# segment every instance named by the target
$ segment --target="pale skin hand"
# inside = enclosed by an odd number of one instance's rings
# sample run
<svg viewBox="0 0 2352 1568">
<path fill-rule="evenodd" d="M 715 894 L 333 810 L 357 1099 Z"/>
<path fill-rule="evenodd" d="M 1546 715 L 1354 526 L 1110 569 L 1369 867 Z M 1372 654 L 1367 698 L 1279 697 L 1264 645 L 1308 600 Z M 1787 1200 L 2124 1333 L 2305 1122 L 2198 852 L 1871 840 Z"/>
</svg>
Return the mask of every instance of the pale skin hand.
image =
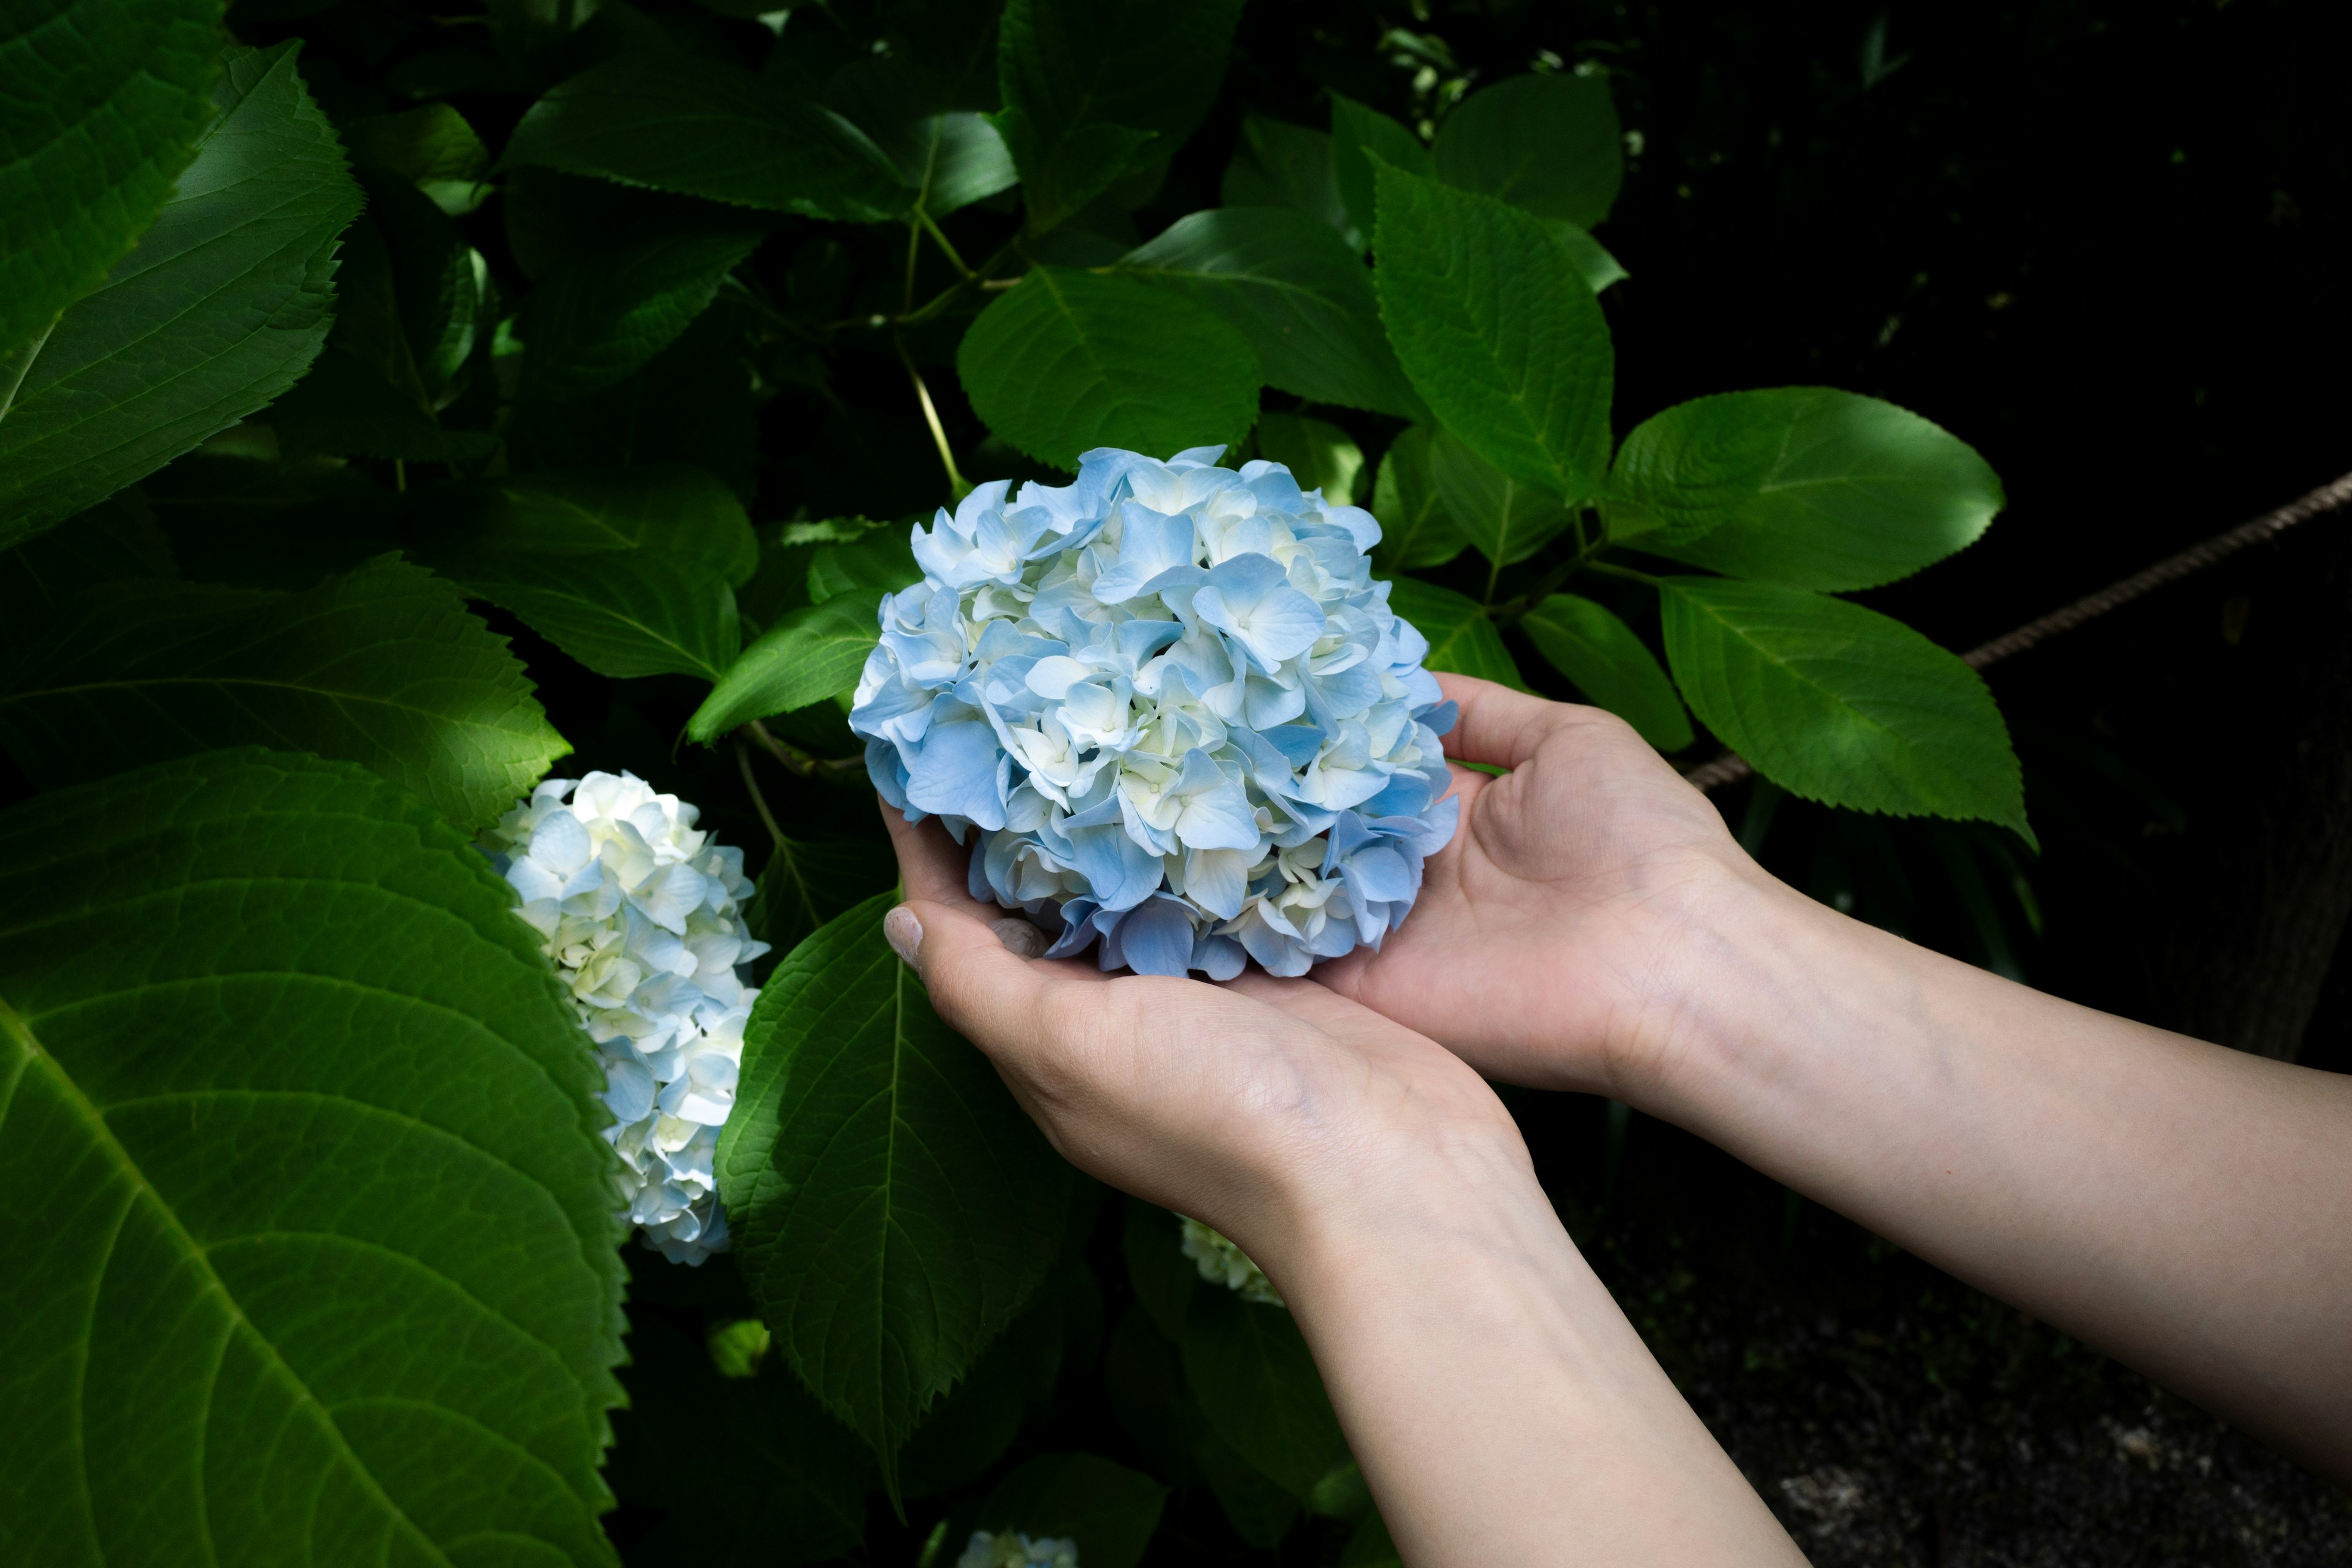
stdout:
<svg viewBox="0 0 2352 1568">
<path fill-rule="evenodd" d="M 885 923 L 894 946 L 917 965 L 940 1014 L 984 1051 L 1062 1154 L 1114 1185 L 1217 1226 L 1264 1266 L 1291 1303 L 1387 1523 L 1414 1568 L 1508 1564 L 1802 1563 L 1802 1558 L 1667 1381 L 1557 1222 L 1510 1118 L 1484 1081 L 1450 1051 L 1317 984 L 1254 974 L 1223 987 L 1173 978 L 1102 976 L 1091 963 L 1043 962 L 1035 931 L 965 896 L 965 858 L 934 823 L 911 828 L 887 809 L 909 899 Z"/>
<path fill-rule="evenodd" d="M 1422 900 L 1383 949 L 1318 967 L 1315 979 L 1454 1049 L 1484 1073 L 1513 1082 L 1605 1091 L 1692 1131 L 1964 1279 L 2082 1337 L 2325 1472 L 2352 1481 L 2352 1080 L 2230 1051 L 2043 996 L 1836 914 L 1772 880 L 1738 848 L 1710 805 L 1613 718 L 1446 675 L 1464 714 L 1448 749 L 1514 771 L 1499 779 L 1456 769 L 1465 803 L 1456 843 L 1431 862 Z"/>
</svg>

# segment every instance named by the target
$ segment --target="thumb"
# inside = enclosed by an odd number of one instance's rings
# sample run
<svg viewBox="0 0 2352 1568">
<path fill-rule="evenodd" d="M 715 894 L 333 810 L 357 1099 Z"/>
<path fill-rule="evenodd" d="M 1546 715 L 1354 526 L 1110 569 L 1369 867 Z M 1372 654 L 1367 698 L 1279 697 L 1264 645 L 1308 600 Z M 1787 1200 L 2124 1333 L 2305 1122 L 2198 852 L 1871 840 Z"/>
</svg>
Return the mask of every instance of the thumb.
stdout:
<svg viewBox="0 0 2352 1568">
<path fill-rule="evenodd" d="M 883 921 L 883 933 L 891 949 L 920 976 L 936 1013 L 993 1058 L 1018 1049 L 1035 1036 L 1038 1015 L 1047 990 L 1057 983 L 1066 984 L 1066 966 L 1034 963 L 1047 945 L 1044 933 L 1017 915 L 986 919 L 982 905 L 918 898 L 891 909 Z"/>
</svg>

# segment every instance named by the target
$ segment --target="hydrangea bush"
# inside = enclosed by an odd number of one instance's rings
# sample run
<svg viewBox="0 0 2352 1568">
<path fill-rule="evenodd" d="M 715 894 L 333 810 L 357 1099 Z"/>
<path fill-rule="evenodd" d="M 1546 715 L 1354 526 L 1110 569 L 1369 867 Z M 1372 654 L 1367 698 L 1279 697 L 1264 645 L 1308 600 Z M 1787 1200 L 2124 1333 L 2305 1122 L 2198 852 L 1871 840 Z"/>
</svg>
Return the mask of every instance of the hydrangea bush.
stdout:
<svg viewBox="0 0 2352 1568">
<path fill-rule="evenodd" d="M 1287 467 L 1263 459 L 1221 468 L 1215 447 L 1163 460 L 1108 447 L 1085 453 L 1073 485 L 983 483 L 910 541 L 923 580 L 880 603 L 880 637 L 861 675 L 851 716 L 877 789 L 912 822 L 937 814 L 961 843 L 975 828 L 971 893 L 1027 911 L 1054 932 L 1053 958 L 1097 948 L 1102 968 L 1232 979 L 1250 957 L 1280 976 L 1381 940 L 1412 905 L 1425 858 L 1449 841 L 1458 817 L 1440 742 L 1454 714 L 1423 662 L 1429 643 L 1392 609 L 1367 554 L 1381 535 L 1370 513 L 1301 488 Z"/>
<path fill-rule="evenodd" d="M 1 1216 L 0 1319 L 0 1531 L 24 1561 L 299 1563 L 505 1552 L 538 1563 L 916 1560 L 942 1568 L 978 1521 L 1055 1531 L 973 1537 L 992 1561 L 1370 1563 L 1393 1558 L 1297 1332 L 1262 1273 L 1214 1231 L 1080 1181 L 881 941 L 896 873 L 875 797 L 959 836 L 977 896 L 1024 912 L 1063 954 L 1156 975 L 1289 974 L 1393 936 L 1456 826 L 1437 671 L 1599 703 L 1685 765 L 1728 748 L 1816 805 L 1966 821 L 1912 840 L 1917 887 L 1967 871 L 1975 912 L 2021 879 L 2020 775 L 1992 699 L 1963 662 L 1845 594 L 1895 581 L 1971 542 L 2003 504 L 1998 478 L 1961 440 L 1906 409 L 1818 385 L 1717 393 L 1618 371 L 1604 295 L 1624 273 L 1596 237 L 1629 171 L 1607 71 L 1540 5 L 1506 23 L 1335 0 L 871 0 L 761 11 L 697 0 L 424 13 L 354 0 L 228 7 L 205 0 L 42 0 L 40 47 L 0 45 L 0 1145 L 75 1196 Z"/>
</svg>

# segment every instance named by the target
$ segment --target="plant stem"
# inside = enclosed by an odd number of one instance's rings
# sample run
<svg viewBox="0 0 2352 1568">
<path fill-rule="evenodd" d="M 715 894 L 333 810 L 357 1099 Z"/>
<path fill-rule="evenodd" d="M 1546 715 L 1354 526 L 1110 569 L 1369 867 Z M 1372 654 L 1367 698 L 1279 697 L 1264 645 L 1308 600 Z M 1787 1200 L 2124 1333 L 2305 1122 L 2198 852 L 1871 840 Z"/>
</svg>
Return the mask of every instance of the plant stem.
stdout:
<svg viewBox="0 0 2352 1568">
<path fill-rule="evenodd" d="M 749 748 L 739 737 L 736 747 L 740 770 L 748 793 L 762 823 L 770 833 L 776 847 L 781 849 L 785 842 L 785 837 L 756 782 Z"/>
<path fill-rule="evenodd" d="M 760 721 L 751 721 L 743 727 L 778 762 L 797 776 L 810 778 L 844 773 L 863 764 L 863 755 L 842 758 L 817 758 L 776 736 Z"/>
<path fill-rule="evenodd" d="M 923 416 L 944 467 L 951 489 L 951 500 L 959 502 L 974 488 L 960 472 L 938 412 L 925 383 L 906 347 L 901 334 L 894 333 L 894 345 L 914 385 Z"/>
<path fill-rule="evenodd" d="M 925 231 L 929 233 L 947 259 L 966 280 L 977 280 L 980 275 L 967 264 L 928 212 L 919 204 L 914 209 L 914 216 Z"/>
<path fill-rule="evenodd" d="M 1583 563 L 1585 568 L 1597 573 L 1639 582 L 1656 586 L 1664 580 L 1656 575 L 1602 560 L 1596 559 Z"/>
</svg>

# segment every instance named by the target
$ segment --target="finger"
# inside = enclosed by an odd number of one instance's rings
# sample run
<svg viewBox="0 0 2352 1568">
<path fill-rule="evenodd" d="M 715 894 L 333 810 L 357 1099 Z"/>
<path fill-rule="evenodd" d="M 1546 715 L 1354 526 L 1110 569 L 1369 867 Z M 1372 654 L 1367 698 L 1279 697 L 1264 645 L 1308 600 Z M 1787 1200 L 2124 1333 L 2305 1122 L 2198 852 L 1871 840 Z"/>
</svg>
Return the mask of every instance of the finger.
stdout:
<svg viewBox="0 0 2352 1568">
<path fill-rule="evenodd" d="M 1440 673 L 1437 678 L 1443 690 L 1459 707 L 1456 725 L 1444 739 L 1449 758 L 1510 768 L 1523 763 L 1568 713 L 1568 707 L 1486 680 L 1449 673 Z"/>
<path fill-rule="evenodd" d="M 1033 1034 L 1046 989 L 1062 981 L 1063 964 L 1038 963 L 1010 947 L 987 916 L 1003 917 L 961 896 L 951 900 L 912 899 L 890 910 L 884 921 L 884 934 L 894 951 L 919 974 L 934 1008 L 945 1021 L 993 1057 L 1017 1046 Z"/>
<path fill-rule="evenodd" d="M 935 817 L 918 824 L 906 823 L 902 814 L 877 797 L 897 853 L 906 896 L 962 906 L 982 919 L 996 919 L 995 906 L 977 903 L 969 896 L 969 848 L 958 847 Z"/>
</svg>

